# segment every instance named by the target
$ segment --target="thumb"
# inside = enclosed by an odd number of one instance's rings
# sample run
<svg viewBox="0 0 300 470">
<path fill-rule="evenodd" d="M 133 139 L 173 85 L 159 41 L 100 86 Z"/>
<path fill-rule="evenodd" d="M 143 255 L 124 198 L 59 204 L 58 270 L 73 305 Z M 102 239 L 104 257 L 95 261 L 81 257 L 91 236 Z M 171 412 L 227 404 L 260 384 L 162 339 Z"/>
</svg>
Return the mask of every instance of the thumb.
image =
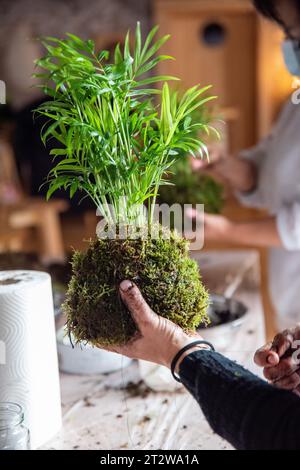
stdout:
<svg viewBox="0 0 300 470">
<path fill-rule="evenodd" d="M 120 290 L 120 294 L 123 301 L 128 308 L 131 313 L 134 320 L 141 331 L 142 331 L 144 327 L 155 320 L 157 316 L 151 309 L 146 302 L 137 286 L 133 282 L 126 280 L 121 282 L 119 290 Z"/>
<path fill-rule="evenodd" d="M 278 355 L 276 351 L 272 350 L 272 342 L 269 342 L 261 348 L 257 350 L 254 357 L 254 361 L 258 366 L 263 367 L 271 367 L 276 366 L 279 362 L 280 360 Z"/>
</svg>

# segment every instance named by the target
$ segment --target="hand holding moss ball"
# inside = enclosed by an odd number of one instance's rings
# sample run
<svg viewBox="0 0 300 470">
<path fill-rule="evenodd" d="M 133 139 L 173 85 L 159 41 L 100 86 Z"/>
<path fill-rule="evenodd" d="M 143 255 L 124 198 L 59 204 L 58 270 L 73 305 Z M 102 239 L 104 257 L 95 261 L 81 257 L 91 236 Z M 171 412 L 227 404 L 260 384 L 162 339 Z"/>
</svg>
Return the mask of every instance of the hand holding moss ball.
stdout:
<svg viewBox="0 0 300 470">
<path fill-rule="evenodd" d="M 134 340 L 123 346 L 106 347 L 105 349 L 111 351 L 116 352 L 134 359 L 139 359 L 148 361 L 168 367 L 170 367 L 173 359 L 178 352 L 180 350 L 188 344 L 196 340 L 202 340 L 202 337 L 198 334 L 189 335 L 172 322 L 156 314 L 149 306 L 143 297 L 136 285 L 128 280 L 124 280 L 120 285 L 119 291 L 123 302 L 128 308 L 134 320 L 138 327 L 139 331 Z M 205 345 L 197 345 L 189 350 L 181 356 L 177 363 L 176 372 L 178 373 L 179 365 L 186 355 L 200 348 L 207 349 Z"/>
<path fill-rule="evenodd" d="M 145 299 L 153 310 L 162 316 L 174 322 L 186 331 L 194 331 L 199 324 L 208 320 L 206 314 L 208 303 L 208 294 L 201 281 L 198 265 L 195 261 L 189 258 L 188 249 L 188 242 L 172 232 L 167 233 L 165 228 L 164 233 L 167 238 L 152 239 L 149 235 L 146 239 L 128 240 L 98 240 L 91 242 L 85 253 L 76 252 L 73 259 L 73 276 L 68 289 L 67 299 L 64 305 L 64 310 L 67 315 L 67 325 L 70 333 L 79 341 L 87 341 L 94 344 L 109 345 L 118 345 L 127 343 L 137 332 L 137 327 L 119 295 L 119 284 L 123 279 L 132 279 L 140 289 Z"/>
</svg>

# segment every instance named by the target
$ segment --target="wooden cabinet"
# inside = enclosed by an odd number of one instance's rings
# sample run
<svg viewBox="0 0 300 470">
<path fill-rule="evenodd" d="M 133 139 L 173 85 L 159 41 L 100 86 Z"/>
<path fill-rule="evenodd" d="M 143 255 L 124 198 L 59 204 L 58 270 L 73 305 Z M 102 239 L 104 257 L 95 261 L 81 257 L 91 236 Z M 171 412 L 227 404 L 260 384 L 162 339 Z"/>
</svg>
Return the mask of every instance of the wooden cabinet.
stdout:
<svg viewBox="0 0 300 470">
<path fill-rule="evenodd" d="M 291 91 L 292 78 L 285 70 L 280 50 L 281 34 L 278 28 L 270 22 L 261 21 L 249 0 L 155 0 L 155 22 L 160 25 L 160 34 L 170 34 L 171 38 L 164 47 L 164 51 L 175 57 L 176 61 L 166 61 L 161 64 L 161 72 L 180 76 L 183 86 L 191 86 L 197 83 L 205 84 L 213 84 L 213 91 L 218 97 L 218 106 L 222 109 L 234 110 L 234 117 L 228 121 L 229 144 L 231 152 L 236 152 L 253 144 L 268 131 L 277 112 L 284 100 Z"/>
</svg>

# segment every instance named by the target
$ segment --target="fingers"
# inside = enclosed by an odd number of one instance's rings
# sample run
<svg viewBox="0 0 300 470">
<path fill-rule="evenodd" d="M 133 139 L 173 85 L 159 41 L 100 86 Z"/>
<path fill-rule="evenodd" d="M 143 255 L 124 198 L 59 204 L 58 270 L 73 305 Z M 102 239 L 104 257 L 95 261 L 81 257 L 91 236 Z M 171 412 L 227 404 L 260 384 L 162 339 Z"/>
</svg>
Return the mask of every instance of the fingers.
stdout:
<svg viewBox="0 0 300 470">
<path fill-rule="evenodd" d="M 254 361 L 258 366 L 263 367 L 270 367 L 274 366 L 278 364 L 280 359 L 277 353 L 271 349 L 272 347 L 272 342 L 269 342 L 261 348 L 257 350 L 254 357 Z"/>
<path fill-rule="evenodd" d="M 150 324 L 156 320 L 157 316 L 150 308 L 144 299 L 140 291 L 136 285 L 130 281 L 126 280 L 121 282 L 120 287 L 120 291 L 121 297 L 123 301 L 126 305 L 131 313 L 134 320 L 141 331 L 145 326 Z"/>
<path fill-rule="evenodd" d="M 268 343 L 256 352 L 254 358 L 255 363 L 260 366 L 265 368 L 274 366 L 278 365 L 279 361 L 290 348 L 293 342 L 293 334 L 291 330 L 287 330 L 282 333 L 278 334 L 273 341 Z"/>
<path fill-rule="evenodd" d="M 296 349 L 295 354 L 293 352 L 296 347 L 293 342 L 299 337 L 299 327 L 283 331 L 275 337 L 272 343 L 268 343 L 256 352 L 254 360 L 257 365 L 264 367 L 264 374 L 265 378 L 279 388 L 293 391 L 300 396 L 300 379 L 299 358 Z"/>
<path fill-rule="evenodd" d="M 272 382 L 277 382 L 285 377 L 292 375 L 295 372 L 299 369 L 299 364 L 296 360 L 295 362 L 292 355 L 284 359 L 281 359 L 280 363 L 277 366 L 264 369 L 264 375 L 266 379 Z"/>
<path fill-rule="evenodd" d="M 293 390 L 297 389 L 300 385 L 300 380 L 299 371 L 295 372 L 291 375 L 283 378 L 274 383 L 275 386 L 286 390 Z"/>
<path fill-rule="evenodd" d="M 293 332 L 290 330 L 285 330 L 285 331 L 279 334 L 274 338 L 272 346 L 272 349 L 277 352 L 280 357 L 282 357 L 291 347 L 293 343 L 294 339 Z"/>
<path fill-rule="evenodd" d="M 267 344 L 257 351 L 254 358 L 255 363 L 264 368 L 264 374 L 265 378 L 276 386 L 283 389 L 300 391 L 300 376 L 298 355 L 293 354 L 292 348 L 295 335 L 295 330 L 285 330 L 285 331 L 277 335 L 272 342 Z"/>
</svg>

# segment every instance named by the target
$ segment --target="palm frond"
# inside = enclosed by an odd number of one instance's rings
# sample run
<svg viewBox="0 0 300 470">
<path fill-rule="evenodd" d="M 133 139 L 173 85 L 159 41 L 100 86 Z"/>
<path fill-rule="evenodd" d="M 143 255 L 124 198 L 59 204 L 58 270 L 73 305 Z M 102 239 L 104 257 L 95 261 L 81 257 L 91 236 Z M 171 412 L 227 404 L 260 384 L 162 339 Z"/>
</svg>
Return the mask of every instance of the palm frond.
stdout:
<svg viewBox="0 0 300 470">
<path fill-rule="evenodd" d="M 110 218 L 107 208 L 110 203 L 119 221 L 129 221 L 135 205 L 147 202 L 149 207 L 149 221 L 152 221 L 154 206 L 159 186 L 163 181 L 164 175 L 183 151 L 199 155 L 207 155 L 206 145 L 199 136 L 195 136 L 195 127 L 210 133 L 210 128 L 206 123 L 193 120 L 194 111 L 203 107 L 216 97 L 207 95 L 210 87 L 192 87 L 178 99 L 178 93 L 170 88 L 168 82 L 179 79 L 171 76 L 146 75 L 162 61 L 171 59 L 170 55 L 156 55 L 167 40 L 168 35 L 156 40 L 157 27 L 152 29 L 143 43 L 139 22 L 136 27 L 134 47 L 131 46 L 130 33 L 126 36 L 123 51 L 117 46 L 111 59 L 107 51 L 96 52 L 93 40 L 86 41 L 69 33 L 66 39 L 46 38 L 42 40 L 47 52 L 37 63 L 45 72 L 38 75 L 44 79 L 43 89 L 52 99 L 39 106 L 37 112 L 50 120 L 42 130 L 42 139 L 46 143 L 49 138 L 55 138 L 61 146 L 52 150 L 51 154 L 55 160 L 48 178 L 49 187 L 48 198 L 59 188 L 68 189 L 72 198 L 77 190 L 87 194 L 106 218 Z M 162 81 L 161 89 L 154 85 Z M 126 198 L 126 204 L 119 203 Z"/>
</svg>

